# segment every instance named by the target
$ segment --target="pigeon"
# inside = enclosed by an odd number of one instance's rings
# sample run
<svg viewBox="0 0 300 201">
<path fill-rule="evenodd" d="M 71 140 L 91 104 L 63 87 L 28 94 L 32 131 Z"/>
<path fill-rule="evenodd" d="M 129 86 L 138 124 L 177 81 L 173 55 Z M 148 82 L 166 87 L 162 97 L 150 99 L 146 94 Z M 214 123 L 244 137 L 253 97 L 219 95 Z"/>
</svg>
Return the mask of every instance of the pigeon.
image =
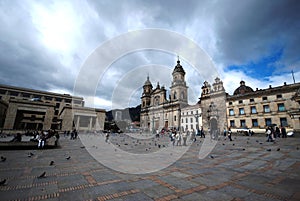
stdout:
<svg viewBox="0 0 300 201">
<path fill-rule="evenodd" d="M 256 140 L 257 143 L 260 141 Z"/>
<path fill-rule="evenodd" d="M 299 150 L 299 147 L 298 147 L 295 149 Z"/>
<path fill-rule="evenodd" d="M 66 159 L 68 160 L 72 157 L 70 156 L 66 157 Z"/>
<path fill-rule="evenodd" d="M 158 148 L 162 147 L 160 146 L 162 145 L 158 144 Z"/>
<path fill-rule="evenodd" d="M 212 155 L 209 156 L 211 157 L 209 158 L 214 159 L 214 156 Z"/>
<path fill-rule="evenodd" d="M 266 151 L 271 151 L 271 149 L 267 149 Z"/>
<path fill-rule="evenodd" d="M 81 146 L 80 148 L 85 148 L 85 146 Z"/>
<path fill-rule="evenodd" d="M 39 178 L 44 178 L 46 174 L 46 172 L 44 172 L 39 176 L 37 177 Z"/>
<path fill-rule="evenodd" d="M 1 162 L 2 162 L 6 161 L 6 157 L 2 156 L 1 157 Z"/>
<path fill-rule="evenodd" d="M 235 146 L 235 144 L 232 145 Z"/>
<path fill-rule="evenodd" d="M 51 161 L 50 164 L 51 167 L 54 163 L 54 161 Z"/>
<path fill-rule="evenodd" d="M 278 148 L 277 151 L 280 151 L 280 148 Z"/>
<path fill-rule="evenodd" d="M 0 182 L 0 186 L 5 185 L 6 181 L 6 179 L 5 179 L 1 181 Z"/>
<path fill-rule="evenodd" d="M 221 145 L 226 145 L 224 143 Z"/>
</svg>

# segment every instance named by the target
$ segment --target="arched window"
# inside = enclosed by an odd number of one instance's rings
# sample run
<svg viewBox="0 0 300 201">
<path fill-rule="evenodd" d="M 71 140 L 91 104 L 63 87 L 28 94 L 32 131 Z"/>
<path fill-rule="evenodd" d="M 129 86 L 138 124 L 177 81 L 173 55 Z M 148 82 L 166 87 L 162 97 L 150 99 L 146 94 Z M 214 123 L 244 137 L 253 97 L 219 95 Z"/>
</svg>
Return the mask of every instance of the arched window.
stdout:
<svg viewBox="0 0 300 201">
<path fill-rule="evenodd" d="M 184 92 L 181 92 L 181 99 L 184 99 Z"/>
<path fill-rule="evenodd" d="M 177 98 L 177 94 L 178 93 L 174 92 L 174 97 L 175 101 Z"/>
</svg>

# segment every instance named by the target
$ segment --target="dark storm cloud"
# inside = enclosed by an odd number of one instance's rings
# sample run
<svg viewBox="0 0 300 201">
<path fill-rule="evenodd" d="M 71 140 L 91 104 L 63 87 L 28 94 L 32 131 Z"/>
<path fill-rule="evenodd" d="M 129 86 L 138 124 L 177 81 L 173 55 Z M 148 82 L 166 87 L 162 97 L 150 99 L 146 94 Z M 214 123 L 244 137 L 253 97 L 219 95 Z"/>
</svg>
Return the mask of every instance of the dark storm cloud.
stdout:
<svg viewBox="0 0 300 201">
<path fill-rule="evenodd" d="M 121 1 L 86 1 L 0 1 L 0 21 L 1 25 L 0 36 L 0 83 L 44 90 L 55 90 L 72 92 L 75 83 L 83 63 L 94 50 L 106 41 L 129 31 L 146 28 L 160 28 L 177 32 L 192 39 L 209 54 L 224 78 L 229 76 L 233 73 L 237 73 L 237 79 L 247 75 L 239 69 L 234 72 L 227 72 L 223 69 L 231 65 L 244 65 L 250 62 L 256 62 L 281 50 L 283 55 L 272 65 L 274 74 L 279 72 L 292 70 L 299 71 L 300 33 L 300 1 L 272 0 L 258 0 L 240 1 L 236 0 L 206 1 L 191 0 L 185 1 L 178 0 L 174 1 L 170 0 L 142 1 L 135 0 Z M 68 8 L 73 12 L 74 16 L 69 16 L 73 27 L 66 37 L 67 50 L 57 50 L 47 47 L 43 42 L 43 33 L 35 22 L 37 17 L 33 12 L 33 6 L 40 5 L 46 10 L 55 11 L 61 4 L 66 4 L 64 14 L 68 14 Z M 96 95 L 107 101 L 111 100 L 112 92 L 120 78 L 128 72 L 134 66 L 153 64 L 168 66 L 173 69 L 176 63 L 173 58 L 178 52 L 168 53 L 170 56 L 142 51 L 134 57 L 126 55 L 116 63 L 112 65 L 106 73 L 107 80 L 100 80 L 99 84 L 106 87 L 97 88 Z M 152 76 L 151 68 L 148 73 L 155 88 L 158 81 L 169 89 L 171 82 L 171 75 L 157 76 Z M 204 75 L 200 74 L 197 78 L 187 75 L 188 84 L 195 92 L 202 84 Z M 89 94 L 89 77 L 85 77 L 86 85 L 81 91 L 82 95 Z M 129 83 L 123 82 L 121 86 L 133 91 L 137 90 Z M 145 82 L 147 72 L 143 72 L 135 76 Z M 43 28 L 47 28 L 48 24 L 42 24 Z M 171 45 L 165 40 L 166 46 Z M 255 83 L 255 78 L 249 79 Z M 93 75 L 92 71 L 86 75 Z M 273 78 L 269 74 L 268 79 Z M 107 52 L 108 57 L 111 52 Z"/>
<path fill-rule="evenodd" d="M 255 61 L 267 56 L 271 55 L 273 51 L 277 51 L 282 48 L 283 52 L 282 60 L 279 62 L 285 67 L 300 59 L 297 53 L 300 49 L 299 43 L 300 25 L 300 11 L 299 13 L 300 5 L 299 1 L 288 1 L 276 0 L 274 1 L 242 1 L 238 3 L 235 1 L 221 1 L 216 13 L 216 22 L 218 42 L 218 46 L 222 55 L 220 59 L 229 64 L 242 64 L 251 61 Z"/>
</svg>

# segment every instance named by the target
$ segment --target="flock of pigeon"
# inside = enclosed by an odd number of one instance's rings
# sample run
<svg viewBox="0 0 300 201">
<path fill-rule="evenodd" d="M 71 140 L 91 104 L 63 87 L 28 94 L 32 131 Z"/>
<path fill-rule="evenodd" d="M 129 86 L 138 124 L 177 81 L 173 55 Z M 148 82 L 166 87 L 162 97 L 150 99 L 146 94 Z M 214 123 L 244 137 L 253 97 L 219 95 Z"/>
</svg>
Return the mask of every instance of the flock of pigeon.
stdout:
<svg viewBox="0 0 300 201">
<path fill-rule="evenodd" d="M 4 179 L 0 181 L 0 186 L 4 186 L 7 185 L 7 179 Z M 46 172 L 44 171 L 43 173 L 36 177 L 39 179 L 45 178 L 46 176 Z M 30 152 L 27 154 L 27 158 L 28 156 L 29 158 L 34 156 L 34 153 Z M 1 162 L 4 162 L 8 159 L 4 156 L 1 156 Z M 55 162 L 54 161 L 50 161 L 49 165 L 52 166 L 53 166 Z M 67 156 L 66 159 L 66 160 L 70 160 L 71 158 L 71 156 Z"/>
</svg>

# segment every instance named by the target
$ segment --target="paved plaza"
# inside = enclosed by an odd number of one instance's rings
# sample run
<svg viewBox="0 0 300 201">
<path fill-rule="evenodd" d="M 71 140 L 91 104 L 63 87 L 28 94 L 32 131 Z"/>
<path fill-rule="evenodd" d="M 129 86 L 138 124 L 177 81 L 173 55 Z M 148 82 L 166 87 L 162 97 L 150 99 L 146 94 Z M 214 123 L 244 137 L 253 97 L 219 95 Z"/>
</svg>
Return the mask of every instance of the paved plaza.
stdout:
<svg viewBox="0 0 300 201">
<path fill-rule="evenodd" d="M 113 170 L 101 164 L 88 153 L 92 149 L 99 149 L 96 142 L 87 146 L 82 143 L 83 135 L 96 135 L 94 134 L 81 134 L 81 139 L 71 140 L 61 134 L 60 141 L 60 148 L 52 149 L 20 150 L 0 150 L 1 156 L 7 160 L 0 162 L 0 180 L 6 179 L 5 184 L 0 186 L 0 200 L 7 200 L 115 200 L 159 200 L 163 201 L 170 200 L 204 200 L 209 201 L 222 200 L 253 200 L 257 201 L 264 200 L 300 200 L 300 138 L 277 139 L 276 143 L 266 141 L 264 136 L 234 136 L 232 142 L 221 138 L 210 154 L 203 159 L 198 159 L 199 150 L 203 143 L 203 139 L 197 137 L 197 141 L 193 143 L 181 158 L 168 167 L 155 172 L 142 174 L 129 174 Z M 127 152 L 142 153 L 156 152 L 171 147 L 175 149 L 167 136 L 161 138 L 139 139 L 122 134 L 121 136 L 110 136 L 110 143 Z M 45 177 L 37 178 L 45 171 Z M 51 160 L 54 164 L 50 165 Z"/>
</svg>

